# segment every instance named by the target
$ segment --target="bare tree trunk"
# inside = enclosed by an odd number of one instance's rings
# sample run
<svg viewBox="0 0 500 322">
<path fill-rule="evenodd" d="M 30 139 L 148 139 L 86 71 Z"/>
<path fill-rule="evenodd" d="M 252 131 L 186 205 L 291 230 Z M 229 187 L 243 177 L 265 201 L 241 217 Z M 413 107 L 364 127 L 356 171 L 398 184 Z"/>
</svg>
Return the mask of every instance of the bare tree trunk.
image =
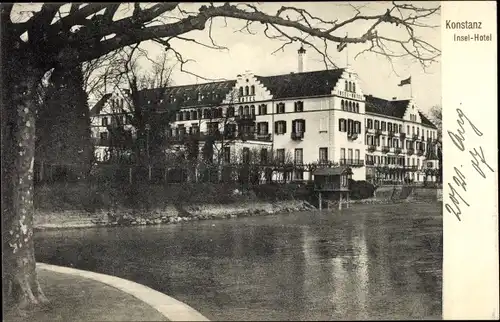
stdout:
<svg viewBox="0 0 500 322">
<path fill-rule="evenodd" d="M 40 71 L 28 68 L 22 72 L 18 71 L 9 73 L 6 69 L 6 62 L 2 60 L 3 73 L 11 74 L 2 76 L 2 155 L 2 191 L 3 263 L 3 295 L 10 300 L 10 304 L 22 308 L 46 302 L 47 299 L 43 293 L 37 279 L 33 237 L 33 174 L 35 146 L 35 107 L 34 94 L 40 78 Z M 20 76 L 14 79 L 14 73 Z M 7 92 L 10 97 L 5 97 Z"/>
</svg>

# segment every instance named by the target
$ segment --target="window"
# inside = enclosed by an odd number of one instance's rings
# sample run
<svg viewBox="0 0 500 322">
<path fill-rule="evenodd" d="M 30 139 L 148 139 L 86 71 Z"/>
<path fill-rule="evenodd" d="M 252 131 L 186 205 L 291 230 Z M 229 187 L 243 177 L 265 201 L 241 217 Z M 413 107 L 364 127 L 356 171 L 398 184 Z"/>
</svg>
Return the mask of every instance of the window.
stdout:
<svg viewBox="0 0 500 322">
<path fill-rule="evenodd" d="M 399 128 L 398 131 L 400 134 L 402 131 L 402 125 L 399 125 L 398 128 Z"/>
<path fill-rule="evenodd" d="M 348 149 L 348 159 L 351 160 L 353 159 L 353 150 L 352 149 Z"/>
<path fill-rule="evenodd" d="M 327 162 L 328 160 L 328 148 L 324 147 L 320 148 L 319 149 L 319 161 L 322 162 Z"/>
<path fill-rule="evenodd" d="M 100 135 L 100 139 L 104 141 L 108 139 L 108 132 L 101 132 Z"/>
<path fill-rule="evenodd" d="M 356 87 L 354 81 L 352 84 L 352 92 L 356 92 Z"/>
<path fill-rule="evenodd" d="M 253 84 L 250 88 L 250 95 L 255 95 L 255 87 Z"/>
<path fill-rule="evenodd" d="M 359 161 L 360 159 L 360 151 L 361 150 L 357 149 L 355 151 L 355 160 Z"/>
<path fill-rule="evenodd" d="M 304 133 L 305 131 L 305 120 L 301 119 L 297 120 L 293 120 L 292 123 L 292 132 L 295 133 Z"/>
<path fill-rule="evenodd" d="M 295 102 L 294 111 L 297 112 L 303 112 L 303 101 L 297 101 L 299 102 Z"/>
<path fill-rule="evenodd" d="M 295 148 L 294 159 L 295 164 L 303 164 L 303 149 L 301 148 L 297 148 L 296 150 Z"/>
<path fill-rule="evenodd" d="M 199 132 L 199 127 L 197 123 L 193 123 L 191 127 L 191 133 L 194 134 L 198 134 Z"/>
<path fill-rule="evenodd" d="M 265 135 L 267 135 L 269 133 L 268 130 L 268 123 L 266 122 L 259 122 L 261 123 L 257 123 L 257 130 L 258 134 Z"/>
<path fill-rule="evenodd" d="M 378 123 L 381 123 L 377 120 L 375 120 L 375 129 L 378 130 L 380 129 L 380 124 Z"/>
<path fill-rule="evenodd" d="M 263 104 L 261 105 L 259 105 L 259 115 L 266 115 L 267 113 L 267 105 Z"/>
<path fill-rule="evenodd" d="M 341 100 L 341 108 L 342 110 L 346 110 L 345 101 L 343 100 Z"/>
<path fill-rule="evenodd" d="M 284 163 L 285 161 L 285 149 L 277 149 L 276 152 L 276 158 L 278 163 Z"/>
<path fill-rule="evenodd" d="M 387 122 L 383 121 L 381 123 L 381 129 L 382 131 L 386 131 L 387 130 L 386 125 L 386 123 Z"/>
<path fill-rule="evenodd" d="M 240 97 L 243 96 L 243 87 L 240 87 L 239 90 L 239 95 Z"/>
<path fill-rule="evenodd" d="M 280 114 L 285 113 L 285 104 L 283 103 L 278 103 L 277 106 L 277 114 Z"/>
<path fill-rule="evenodd" d="M 239 106 L 238 111 L 238 115 L 241 116 L 243 115 L 243 106 Z"/>
<path fill-rule="evenodd" d="M 268 162 L 268 150 L 264 148 L 262 150 L 261 148 L 260 154 L 260 158 L 261 164 L 267 164 Z"/>
<path fill-rule="evenodd" d="M 340 151 L 340 159 L 342 160 L 346 158 L 345 152 L 345 148 L 341 148 Z"/>
<path fill-rule="evenodd" d="M 356 103 L 356 108 L 355 112 L 358 113 L 359 113 L 359 103 Z"/>
<path fill-rule="evenodd" d="M 326 132 L 327 130 L 327 118 L 325 117 L 318 120 L 320 121 L 319 124 L 319 132 Z"/>
<path fill-rule="evenodd" d="M 231 151 L 230 147 L 224 147 L 224 162 L 226 163 L 230 163 L 231 161 Z"/>
<path fill-rule="evenodd" d="M 245 106 L 244 109 L 243 115 L 247 116 L 250 115 L 250 110 L 249 106 Z"/>
<path fill-rule="evenodd" d="M 388 130 L 389 132 L 393 132 L 392 123 L 388 123 Z"/>
<path fill-rule="evenodd" d="M 367 122 L 367 128 L 369 129 L 373 129 L 373 121 L 372 119 L 368 119 Z"/>
<path fill-rule="evenodd" d="M 103 117 L 101 121 L 102 126 L 107 126 L 108 124 L 108 119 L 107 117 Z"/>
<path fill-rule="evenodd" d="M 276 121 L 275 124 L 275 133 L 278 134 L 285 134 L 286 132 L 286 121 Z"/>
<path fill-rule="evenodd" d="M 417 167 L 420 168 L 420 159 L 417 159 Z"/>
<path fill-rule="evenodd" d="M 234 117 L 235 113 L 234 107 L 233 106 L 229 106 L 226 110 L 226 116 L 229 117 Z"/>
<path fill-rule="evenodd" d="M 245 86 L 245 96 L 248 96 L 249 94 L 249 87 L 247 86 Z"/>
<path fill-rule="evenodd" d="M 242 159 L 243 163 L 250 163 L 250 151 L 248 147 L 244 147 L 242 151 Z"/>
<path fill-rule="evenodd" d="M 339 131 L 342 132 L 346 132 L 346 120 L 344 119 L 339 119 Z"/>
<path fill-rule="evenodd" d="M 345 84 L 345 91 L 348 91 L 349 90 L 348 85 L 348 81 L 346 81 Z"/>
<path fill-rule="evenodd" d="M 407 133 L 409 136 L 410 132 L 410 127 L 411 126 L 407 125 Z"/>
<path fill-rule="evenodd" d="M 253 116 L 255 116 L 255 107 L 256 106 L 252 105 L 250 107 L 250 114 Z"/>
<path fill-rule="evenodd" d="M 416 134 L 415 133 L 415 128 L 416 127 L 412 126 L 412 135 Z"/>
<path fill-rule="evenodd" d="M 191 113 L 188 111 L 186 111 L 184 117 L 185 120 L 190 120 Z"/>
<path fill-rule="evenodd" d="M 351 92 L 352 90 L 352 83 L 350 82 L 348 82 L 348 91 Z"/>
</svg>

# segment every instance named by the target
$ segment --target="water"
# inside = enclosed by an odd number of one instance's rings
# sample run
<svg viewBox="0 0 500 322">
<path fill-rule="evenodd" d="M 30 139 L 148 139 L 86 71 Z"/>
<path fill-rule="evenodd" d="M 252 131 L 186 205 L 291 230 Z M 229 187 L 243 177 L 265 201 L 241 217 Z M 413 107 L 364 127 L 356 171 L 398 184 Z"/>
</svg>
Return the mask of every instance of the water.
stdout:
<svg viewBox="0 0 500 322">
<path fill-rule="evenodd" d="M 341 213 L 327 213 L 309 212 L 266 217 L 211 221 L 190 222 L 178 225 L 120 227 L 38 232 L 35 236 L 38 261 L 74 267 L 117 276 L 141 283 L 185 302 L 212 320 L 321 320 L 374 319 L 441 319 L 442 220 L 441 204 L 427 204 L 409 205 L 358 205 Z"/>
</svg>

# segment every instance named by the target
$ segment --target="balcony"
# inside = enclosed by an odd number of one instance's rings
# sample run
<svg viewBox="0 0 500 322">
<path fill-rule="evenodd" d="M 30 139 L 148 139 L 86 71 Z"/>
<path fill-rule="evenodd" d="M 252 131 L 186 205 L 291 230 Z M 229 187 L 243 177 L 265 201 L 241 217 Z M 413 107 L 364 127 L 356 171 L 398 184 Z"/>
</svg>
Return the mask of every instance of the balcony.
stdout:
<svg viewBox="0 0 500 322">
<path fill-rule="evenodd" d="M 390 150 L 389 146 L 382 146 L 381 150 L 382 152 L 383 153 L 388 153 Z"/>
<path fill-rule="evenodd" d="M 388 137 L 390 138 L 394 137 L 394 132 L 392 131 L 388 131 Z"/>
<path fill-rule="evenodd" d="M 367 160 L 366 163 L 367 166 L 373 166 L 374 164 L 374 160 Z"/>
<path fill-rule="evenodd" d="M 380 129 L 376 129 L 375 132 L 375 136 L 378 137 L 382 134 L 382 131 Z"/>
<path fill-rule="evenodd" d="M 349 140 L 356 140 L 358 138 L 358 134 L 356 133 L 348 133 L 347 137 L 348 137 Z"/>
<path fill-rule="evenodd" d="M 414 153 L 414 149 L 412 148 L 408 148 L 407 151 L 407 155 L 413 155 Z"/>
<path fill-rule="evenodd" d="M 376 151 L 376 146 L 374 145 L 369 145 L 367 149 L 368 152 L 372 152 Z"/>
<path fill-rule="evenodd" d="M 255 133 L 249 132 L 240 132 L 237 137 L 243 141 L 245 141 L 255 139 Z"/>
<path fill-rule="evenodd" d="M 414 165 L 410 165 L 412 166 L 406 166 L 405 169 L 414 172 L 412 171 L 416 171 L 418 170 L 418 166 Z"/>
<path fill-rule="evenodd" d="M 417 156 L 421 156 L 424 155 L 425 151 L 421 149 L 418 149 L 416 154 Z"/>
<path fill-rule="evenodd" d="M 347 159 L 343 158 L 345 159 L 340 159 L 340 165 L 345 165 L 353 167 L 360 167 L 364 166 L 364 160 L 354 159 Z"/>
<path fill-rule="evenodd" d="M 402 141 L 406 139 L 406 133 L 401 132 L 400 134 L 400 138 Z"/>
<path fill-rule="evenodd" d="M 302 132 L 292 132 L 291 135 L 291 139 L 297 141 L 303 140 L 304 137 L 304 133 Z"/>
<path fill-rule="evenodd" d="M 271 134 L 269 133 L 257 133 L 255 136 L 257 140 L 264 141 L 270 141 L 271 139 Z"/>
<path fill-rule="evenodd" d="M 256 118 L 257 117 L 253 114 L 247 114 L 249 115 L 243 114 L 245 115 L 239 115 L 235 116 L 235 121 L 238 123 L 247 124 L 251 124 L 255 122 Z"/>
<path fill-rule="evenodd" d="M 412 140 L 414 140 L 414 141 L 418 140 L 419 136 L 417 134 L 413 134 L 412 136 Z"/>
<path fill-rule="evenodd" d="M 401 154 L 402 153 L 402 149 L 398 147 L 397 147 L 395 148 L 394 149 L 394 154 Z"/>
</svg>

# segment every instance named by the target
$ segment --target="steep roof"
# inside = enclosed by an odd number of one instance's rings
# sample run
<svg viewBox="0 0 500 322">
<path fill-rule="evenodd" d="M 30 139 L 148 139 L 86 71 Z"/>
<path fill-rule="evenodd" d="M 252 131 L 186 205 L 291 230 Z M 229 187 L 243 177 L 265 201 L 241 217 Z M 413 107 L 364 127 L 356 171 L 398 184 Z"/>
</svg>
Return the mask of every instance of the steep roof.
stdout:
<svg viewBox="0 0 500 322">
<path fill-rule="evenodd" d="M 345 69 L 335 69 L 333 70 L 326 70 L 298 73 L 294 73 L 271 76 L 254 76 L 268 89 L 269 89 L 274 99 L 279 99 L 297 97 L 317 96 L 324 95 L 329 95 L 340 78 Z"/>
<path fill-rule="evenodd" d="M 369 113 L 374 113 L 399 118 L 403 118 L 407 107 L 409 103 L 409 100 L 399 100 L 391 101 L 384 99 L 372 96 L 373 95 L 365 95 L 365 111 Z"/>
<path fill-rule="evenodd" d="M 419 111 L 419 113 L 421 120 L 422 124 L 423 124 L 427 126 L 432 128 L 437 129 L 436 125 L 433 124 L 424 114 Z"/>
<path fill-rule="evenodd" d="M 113 95 L 110 93 L 103 95 L 103 97 L 91 108 L 90 112 L 90 116 L 94 116 L 100 114 L 101 111 L 105 105 L 106 101 Z"/>
<path fill-rule="evenodd" d="M 143 102 L 144 106 L 155 106 L 158 110 L 175 109 L 186 106 L 208 106 L 221 104 L 228 94 L 236 84 L 236 80 L 227 80 L 229 81 L 212 82 L 208 83 L 184 85 L 180 86 L 173 86 L 165 88 L 147 89 L 141 91 L 141 99 Z"/>
<path fill-rule="evenodd" d="M 344 166 L 338 166 L 340 167 L 326 168 L 318 168 L 315 172 L 314 170 L 313 175 L 317 176 L 334 175 L 340 175 L 345 173 L 348 174 L 352 174 L 352 170 L 348 167 Z"/>
</svg>

